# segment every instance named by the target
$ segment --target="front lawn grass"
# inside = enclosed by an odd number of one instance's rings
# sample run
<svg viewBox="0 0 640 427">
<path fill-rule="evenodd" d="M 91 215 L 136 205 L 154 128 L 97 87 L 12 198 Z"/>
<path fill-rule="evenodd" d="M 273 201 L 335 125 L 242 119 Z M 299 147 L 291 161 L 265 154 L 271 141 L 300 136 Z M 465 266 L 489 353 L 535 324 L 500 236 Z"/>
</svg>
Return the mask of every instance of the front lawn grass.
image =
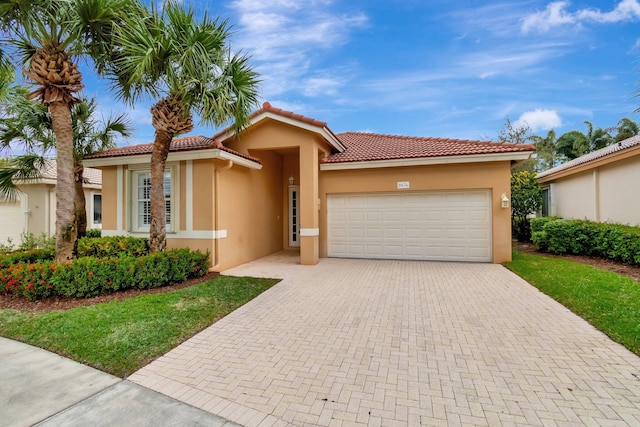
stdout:
<svg viewBox="0 0 640 427">
<path fill-rule="evenodd" d="M 521 253 L 513 250 L 513 261 L 503 264 L 509 269 L 586 320 L 611 338 L 636 354 L 640 356 L 640 284 L 631 278 L 615 273 L 598 269 L 592 266 L 560 258 L 547 257 L 541 255 Z"/>
<path fill-rule="evenodd" d="M 193 335 L 252 299 L 275 284 L 279 280 L 254 278 L 222 276 L 216 279 L 171 292 L 145 295 L 123 300 L 59 311 L 30 313 L 11 310 L 0 310 L 0 335 L 46 349 L 120 377 L 126 377 L 159 356 L 165 353 Z"/>
</svg>

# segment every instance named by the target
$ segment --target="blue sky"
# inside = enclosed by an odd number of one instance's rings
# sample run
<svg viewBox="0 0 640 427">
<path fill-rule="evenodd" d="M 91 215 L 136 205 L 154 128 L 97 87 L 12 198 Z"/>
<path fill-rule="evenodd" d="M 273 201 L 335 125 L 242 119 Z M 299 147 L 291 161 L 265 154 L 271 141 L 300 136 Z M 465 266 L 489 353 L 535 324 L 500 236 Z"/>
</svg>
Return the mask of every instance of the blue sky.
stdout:
<svg viewBox="0 0 640 427">
<path fill-rule="evenodd" d="M 640 85 L 640 0 L 604 1 L 518 1 L 506 2 L 418 0 L 237 0 L 233 1 L 199 1 L 196 8 L 230 20 L 233 25 L 232 50 L 241 50 L 251 56 L 251 62 L 263 79 L 260 89 L 261 102 L 268 101 L 274 106 L 325 121 L 334 132 L 357 131 L 406 135 L 495 140 L 507 117 L 516 124 L 526 122 L 539 136 L 554 128 L 560 134 L 573 129 L 585 131 L 585 119 L 600 127 L 614 126 L 623 116 L 640 122 L 640 115 L 633 112 L 640 104 L 634 93 Z M 86 94 L 97 96 L 104 113 L 128 111 L 137 131 L 129 144 L 151 142 L 153 137 L 149 108 L 151 103 L 139 103 L 134 110 L 120 105 L 102 85 L 85 72 Z M 213 135 L 217 129 L 198 126 L 192 134 Z"/>
</svg>

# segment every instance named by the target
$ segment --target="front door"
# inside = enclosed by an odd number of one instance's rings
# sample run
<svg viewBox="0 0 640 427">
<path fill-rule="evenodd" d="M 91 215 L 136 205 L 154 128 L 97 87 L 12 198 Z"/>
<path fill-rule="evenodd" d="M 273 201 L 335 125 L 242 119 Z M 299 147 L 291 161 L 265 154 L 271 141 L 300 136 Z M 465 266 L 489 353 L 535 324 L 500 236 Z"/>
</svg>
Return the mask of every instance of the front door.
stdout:
<svg viewBox="0 0 640 427">
<path fill-rule="evenodd" d="M 300 247 L 299 234 L 299 186 L 289 186 L 289 247 Z"/>
</svg>

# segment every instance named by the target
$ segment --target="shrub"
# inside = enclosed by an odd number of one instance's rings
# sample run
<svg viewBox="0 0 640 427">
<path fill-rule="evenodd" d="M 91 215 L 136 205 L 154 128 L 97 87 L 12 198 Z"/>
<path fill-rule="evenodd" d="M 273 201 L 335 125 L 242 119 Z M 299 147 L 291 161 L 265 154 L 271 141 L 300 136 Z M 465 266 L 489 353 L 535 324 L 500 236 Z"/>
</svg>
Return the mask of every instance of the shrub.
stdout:
<svg viewBox="0 0 640 427">
<path fill-rule="evenodd" d="M 544 225 L 551 221 L 557 220 L 562 218 L 555 216 L 545 216 L 541 217 L 531 218 L 530 221 L 531 231 L 535 233 L 535 232 L 539 232 L 543 231 L 543 229 Z"/>
<path fill-rule="evenodd" d="M 543 222 L 542 231 L 535 231 L 532 237 L 533 243 L 542 251 L 560 254 L 571 254 L 600 257 L 635 265 L 640 265 L 640 227 L 609 223 L 601 223 L 584 220 L 551 219 Z M 532 221 L 532 227 L 539 229 L 540 221 Z"/>
<path fill-rule="evenodd" d="M 149 252 L 148 240 L 144 238 L 139 238 L 123 236 L 111 236 L 95 238 L 85 237 L 78 240 L 78 247 L 77 251 L 78 257 L 91 256 L 101 258 L 117 257 L 122 254 L 127 254 L 136 257 L 147 255 Z"/>
<path fill-rule="evenodd" d="M 535 213 L 542 206 L 542 191 L 534 173 L 528 171 L 514 172 L 511 177 L 511 204 L 512 232 L 518 241 L 529 241 L 531 237 L 531 230 L 528 216 Z"/>
<path fill-rule="evenodd" d="M 55 236 L 48 237 L 44 232 L 37 236 L 32 233 L 21 233 L 21 242 L 18 247 L 19 250 L 49 249 L 54 251 L 55 247 Z"/>
<path fill-rule="evenodd" d="M 101 258 L 86 256 L 57 265 L 52 261 L 43 261 L 36 264 L 30 263 L 20 263 L 0 265 L 0 283 L 4 284 L 5 292 L 23 296 L 33 300 L 55 295 L 70 297 L 89 297 L 131 288 L 147 289 L 165 286 L 206 274 L 209 262 L 209 253 L 204 254 L 198 251 L 193 252 L 187 249 L 178 249 L 136 257 L 123 253 L 119 257 Z"/>
<path fill-rule="evenodd" d="M 0 270 L 0 281 L 4 286 L 6 294 L 7 293 L 23 296 L 30 300 L 35 300 L 45 298 L 54 294 L 51 278 L 54 274 L 56 266 L 53 262 L 46 261 L 36 264 L 28 263 L 14 264 Z"/>
<path fill-rule="evenodd" d="M 100 238 L 101 236 L 101 230 L 99 229 L 90 229 L 86 230 L 86 237 L 89 238 Z"/>
<path fill-rule="evenodd" d="M 0 254 L 0 268 L 4 268 L 14 264 L 23 263 L 37 263 L 45 261 L 51 261 L 55 259 L 55 251 L 52 249 L 36 249 L 32 250 L 13 252 L 6 254 Z"/>
</svg>

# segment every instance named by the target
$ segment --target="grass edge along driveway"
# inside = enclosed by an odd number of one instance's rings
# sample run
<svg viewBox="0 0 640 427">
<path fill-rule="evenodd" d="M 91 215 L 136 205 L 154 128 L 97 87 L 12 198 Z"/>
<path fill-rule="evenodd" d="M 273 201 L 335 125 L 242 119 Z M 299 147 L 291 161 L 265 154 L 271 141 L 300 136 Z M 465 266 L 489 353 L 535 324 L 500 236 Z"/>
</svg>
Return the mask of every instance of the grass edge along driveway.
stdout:
<svg viewBox="0 0 640 427">
<path fill-rule="evenodd" d="M 243 277 L 221 276 L 215 279 L 189 287 L 165 293 L 151 294 L 89 306 L 79 307 L 63 311 L 35 312 L 24 312 L 13 310 L 0 310 L 0 335 L 40 347 L 122 378 L 127 376 L 257 296 L 274 285 L 280 280 Z"/>
<path fill-rule="evenodd" d="M 560 258 L 550 257 L 542 255 L 522 253 L 514 250 L 512 261 L 502 264 L 507 268 L 587 321 L 596 328 L 640 357 L 640 283 L 628 277 L 616 273 L 598 269 L 592 266 Z"/>
</svg>

